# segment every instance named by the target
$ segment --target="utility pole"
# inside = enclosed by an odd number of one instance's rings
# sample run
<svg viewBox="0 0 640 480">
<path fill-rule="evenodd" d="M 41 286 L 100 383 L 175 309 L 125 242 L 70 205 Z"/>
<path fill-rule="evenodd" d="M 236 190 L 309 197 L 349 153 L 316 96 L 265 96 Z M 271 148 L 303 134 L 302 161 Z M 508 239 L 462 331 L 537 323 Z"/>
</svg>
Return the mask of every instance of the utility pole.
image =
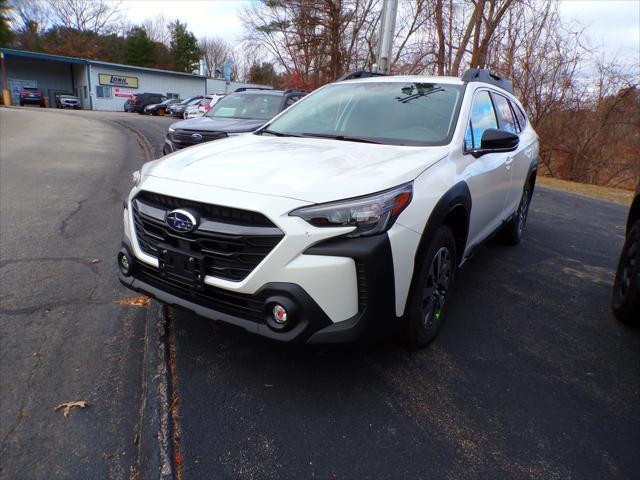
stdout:
<svg viewBox="0 0 640 480">
<path fill-rule="evenodd" d="M 379 39 L 377 57 L 376 73 L 387 74 L 389 71 L 389 66 L 392 56 L 393 43 L 398 4 L 397 0 L 383 0 L 383 4 L 379 32 Z"/>
</svg>

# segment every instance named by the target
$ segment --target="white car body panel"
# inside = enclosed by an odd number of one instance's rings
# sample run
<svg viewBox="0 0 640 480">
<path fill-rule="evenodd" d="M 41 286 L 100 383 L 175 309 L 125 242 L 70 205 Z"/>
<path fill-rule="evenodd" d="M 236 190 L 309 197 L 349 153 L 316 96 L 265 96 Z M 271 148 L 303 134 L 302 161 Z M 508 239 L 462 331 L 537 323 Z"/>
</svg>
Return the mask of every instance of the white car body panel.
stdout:
<svg viewBox="0 0 640 480">
<path fill-rule="evenodd" d="M 173 153 L 154 165 L 148 174 L 152 176 L 270 195 L 284 196 L 314 203 L 318 203 L 368 194 L 387 189 L 412 180 L 423 171 L 446 154 L 446 147 L 425 148 L 366 144 L 315 138 L 282 138 L 265 135 L 243 135 L 210 142 Z"/>
</svg>

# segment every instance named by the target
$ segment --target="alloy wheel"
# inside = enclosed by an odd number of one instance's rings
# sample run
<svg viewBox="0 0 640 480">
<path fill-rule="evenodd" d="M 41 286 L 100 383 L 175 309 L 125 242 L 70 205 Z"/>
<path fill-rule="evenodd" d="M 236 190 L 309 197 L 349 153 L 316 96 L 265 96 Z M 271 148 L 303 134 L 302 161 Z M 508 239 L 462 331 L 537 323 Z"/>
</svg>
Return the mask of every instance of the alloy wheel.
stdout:
<svg viewBox="0 0 640 480">
<path fill-rule="evenodd" d="M 619 291 L 621 298 L 625 298 L 629 292 L 631 286 L 633 273 L 634 273 L 638 256 L 637 253 L 640 246 L 640 242 L 637 238 L 630 243 L 629 247 L 625 253 L 622 262 L 622 268 L 620 273 L 619 286 Z"/>
<path fill-rule="evenodd" d="M 436 253 L 431 264 L 425 285 L 422 298 L 422 307 L 421 312 L 423 325 L 425 329 L 429 330 L 441 319 L 444 307 L 450 281 L 452 269 L 452 262 L 450 250 L 445 247 L 441 247 Z"/>
<path fill-rule="evenodd" d="M 530 197 L 529 188 L 525 188 L 521 201 L 518 213 L 519 218 L 518 227 L 521 234 L 523 231 L 527 220 Z"/>
</svg>

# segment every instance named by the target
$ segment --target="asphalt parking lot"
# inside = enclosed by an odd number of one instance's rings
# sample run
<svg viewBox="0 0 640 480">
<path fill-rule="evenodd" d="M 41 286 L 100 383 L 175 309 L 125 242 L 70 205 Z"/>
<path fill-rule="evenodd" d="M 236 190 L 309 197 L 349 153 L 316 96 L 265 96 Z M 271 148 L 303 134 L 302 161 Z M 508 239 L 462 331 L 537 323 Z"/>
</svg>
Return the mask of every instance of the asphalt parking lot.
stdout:
<svg viewBox="0 0 640 480">
<path fill-rule="evenodd" d="M 609 309 L 613 272 L 623 238 L 626 207 L 539 187 L 534 196 L 524 242 L 515 248 L 489 242 L 460 271 L 449 317 L 436 341 L 428 349 L 412 353 L 390 341 L 377 344 L 309 348 L 280 345 L 178 310 L 169 312 L 164 358 L 171 395 L 160 401 L 148 384 L 149 320 L 157 311 L 114 303 L 134 296 L 118 284 L 114 260 L 121 233 L 121 202 L 130 186 L 130 174 L 147 159 L 160 156 L 162 140 L 171 119 L 120 113 L 42 111 L 37 109 L 0 109 L 0 231 L 1 235 L 0 410 L 0 478 L 137 478 L 157 453 L 146 454 L 147 431 L 148 403 L 166 402 L 157 415 L 167 415 L 172 440 L 165 445 L 171 463 L 166 478 L 637 478 L 640 462 L 640 331 L 618 324 Z M 61 402 L 89 401 L 88 409 L 73 409 L 68 418 L 52 409 Z"/>
</svg>

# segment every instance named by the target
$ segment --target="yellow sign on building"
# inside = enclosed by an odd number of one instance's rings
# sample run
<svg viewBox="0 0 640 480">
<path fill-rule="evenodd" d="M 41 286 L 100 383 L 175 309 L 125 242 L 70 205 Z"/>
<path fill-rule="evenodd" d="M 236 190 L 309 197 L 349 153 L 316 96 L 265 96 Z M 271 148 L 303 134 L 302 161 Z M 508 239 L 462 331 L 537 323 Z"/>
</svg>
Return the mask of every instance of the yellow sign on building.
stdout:
<svg viewBox="0 0 640 480">
<path fill-rule="evenodd" d="M 99 74 L 99 84 L 102 85 L 122 87 L 133 88 L 138 88 L 138 77 L 133 77 L 108 74 Z"/>
</svg>

